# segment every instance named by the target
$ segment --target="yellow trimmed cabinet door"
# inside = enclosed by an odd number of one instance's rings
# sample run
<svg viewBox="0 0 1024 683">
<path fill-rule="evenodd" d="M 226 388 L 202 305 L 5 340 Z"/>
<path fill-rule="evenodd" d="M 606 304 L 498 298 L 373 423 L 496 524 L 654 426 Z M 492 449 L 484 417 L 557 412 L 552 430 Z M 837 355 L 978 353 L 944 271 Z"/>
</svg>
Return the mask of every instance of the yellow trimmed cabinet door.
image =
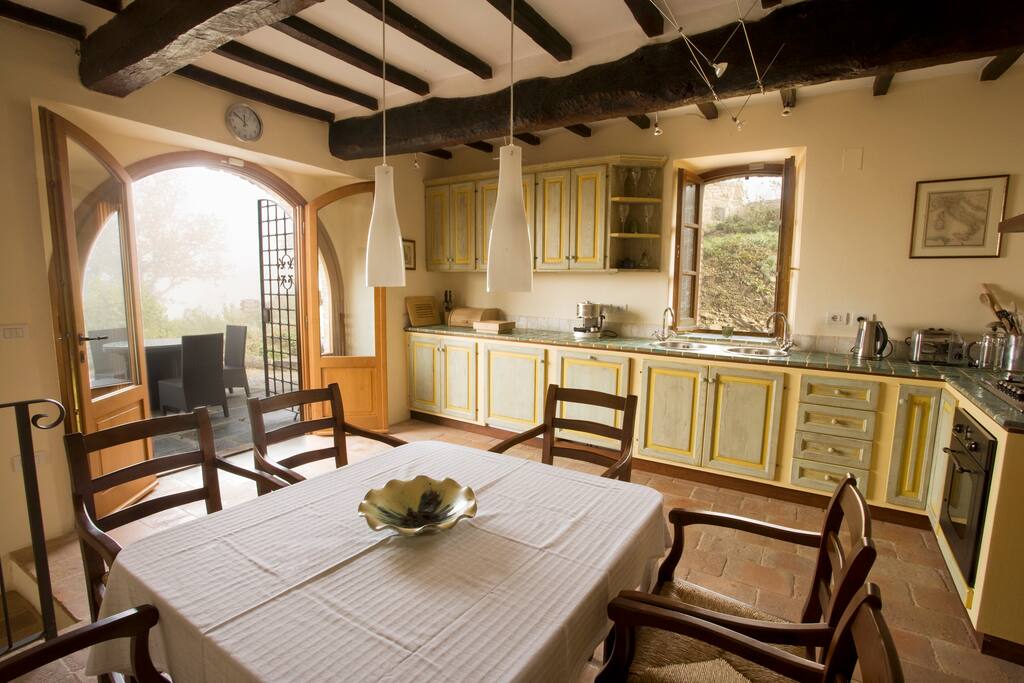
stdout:
<svg viewBox="0 0 1024 683">
<path fill-rule="evenodd" d="M 680 363 L 656 361 L 645 361 L 643 365 L 638 426 L 639 454 L 676 461 L 691 465 L 700 465 L 703 442 L 704 416 L 709 367 Z"/>
<path fill-rule="evenodd" d="M 426 187 L 425 195 L 426 270 L 450 270 L 449 256 L 450 194 L 449 185 Z"/>
<path fill-rule="evenodd" d="M 530 428 L 543 421 L 543 405 L 546 387 L 545 349 L 525 346 L 489 344 L 483 346 L 483 367 L 484 413 L 483 420 L 487 425 L 519 432 Z"/>
<path fill-rule="evenodd" d="M 536 174 L 536 219 L 534 228 L 535 270 L 565 270 L 569 269 L 570 249 L 570 170 L 564 169 Z"/>
<path fill-rule="evenodd" d="M 485 272 L 487 268 L 490 231 L 494 207 L 496 203 L 498 182 L 496 178 L 490 178 L 476 182 L 476 236 L 475 240 L 477 257 L 476 262 L 476 270 Z M 535 224 L 534 206 L 534 193 L 535 175 L 526 173 L 523 177 L 523 188 L 525 208 L 531 239 L 535 238 L 531 227 Z"/>
<path fill-rule="evenodd" d="M 781 409 L 783 399 L 784 375 L 780 373 L 711 367 L 709 375 L 709 392 L 704 438 L 703 466 L 738 474 L 767 479 L 774 479 L 779 436 Z"/>
<path fill-rule="evenodd" d="M 408 367 L 409 377 L 408 382 L 409 402 L 410 410 L 441 414 L 442 398 L 441 338 L 435 336 L 419 335 L 410 335 L 408 342 Z"/>
<path fill-rule="evenodd" d="M 941 396 L 941 388 L 901 385 L 899 395 L 886 498 L 887 502 L 910 507 L 925 508 L 931 471 L 932 453 Z"/>
<path fill-rule="evenodd" d="M 572 185 L 571 197 L 573 206 L 572 220 L 571 257 L 569 268 L 575 270 L 598 270 L 606 268 L 605 260 L 607 236 L 606 223 L 607 204 L 606 189 L 607 165 L 574 168 L 571 173 Z"/>
<path fill-rule="evenodd" d="M 443 369 L 442 406 L 441 411 L 443 415 L 476 422 L 477 418 L 476 388 L 477 384 L 476 356 L 477 350 L 475 341 L 451 341 L 447 340 L 442 342 L 440 349 Z"/>
<path fill-rule="evenodd" d="M 564 388 L 592 390 L 619 396 L 627 396 L 629 381 L 629 358 L 624 356 L 591 354 L 571 352 L 560 352 L 558 359 L 557 383 Z M 591 421 L 617 427 L 621 427 L 622 417 L 621 412 L 606 408 L 562 402 L 558 407 L 558 415 L 563 418 Z M 606 447 L 614 446 L 615 442 L 609 439 L 573 431 L 558 429 L 555 434 L 559 438 Z"/>
<path fill-rule="evenodd" d="M 944 492 L 944 482 L 948 461 L 948 454 L 943 450 L 951 445 L 951 432 L 955 417 L 955 411 L 957 407 L 957 400 L 950 392 L 942 390 L 932 450 L 933 454 L 930 472 L 930 481 L 927 496 L 927 514 L 933 525 L 938 527 Z"/>
<path fill-rule="evenodd" d="M 470 181 L 450 185 L 450 208 L 451 212 L 449 226 L 450 241 L 449 246 L 449 269 L 455 271 L 470 271 L 476 268 L 476 252 L 474 244 L 476 227 L 475 193 L 475 183 Z"/>
</svg>

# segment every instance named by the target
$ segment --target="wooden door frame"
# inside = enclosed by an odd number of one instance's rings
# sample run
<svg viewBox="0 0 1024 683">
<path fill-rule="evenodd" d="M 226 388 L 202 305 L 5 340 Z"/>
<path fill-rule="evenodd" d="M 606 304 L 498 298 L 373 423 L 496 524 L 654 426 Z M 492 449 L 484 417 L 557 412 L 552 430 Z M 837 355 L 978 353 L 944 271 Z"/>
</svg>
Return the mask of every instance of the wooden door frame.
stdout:
<svg viewBox="0 0 1024 683">
<path fill-rule="evenodd" d="M 317 262 L 318 246 L 318 231 L 310 230 L 300 257 L 304 261 L 303 290 L 304 307 L 310 314 L 303 316 L 305 334 L 303 342 L 303 352 L 308 361 L 302 366 L 302 382 L 304 387 L 316 387 L 321 375 L 319 334 L 313 334 L 315 317 L 317 331 L 319 327 L 319 319 L 311 312 L 319 310 L 318 280 L 308 275 L 316 271 L 311 266 Z M 386 431 L 388 424 L 387 368 L 387 323 L 386 288 L 374 287 L 375 356 L 379 362 L 379 397 L 375 410 L 381 417 L 381 427 Z M 364 181 L 341 186 L 319 196 L 306 203 L 304 221 L 308 225 L 316 225 L 319 210 L 341 199 L 365 193 L 374 193 L 374 181 Z"/>
</svg>

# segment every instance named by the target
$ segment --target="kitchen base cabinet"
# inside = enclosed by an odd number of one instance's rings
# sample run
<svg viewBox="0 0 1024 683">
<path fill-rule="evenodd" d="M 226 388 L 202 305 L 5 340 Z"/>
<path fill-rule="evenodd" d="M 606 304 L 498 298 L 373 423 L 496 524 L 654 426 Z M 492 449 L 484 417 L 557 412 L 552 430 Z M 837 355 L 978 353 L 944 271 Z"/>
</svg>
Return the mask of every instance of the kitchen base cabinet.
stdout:
<svg viewBox="0 0 1024 683">
<path fill-rule="evenodd" d="M 904 385 L 900 387 L 886 499 L 890 503 L 924 509 L 931 475 L 931 467 L 941 389 L 937 388 Z"/>
<path fill-rule="evenodd" d="M 408 344 L 408 386 L 410 409 L 433 413 L 441 413 L 442 374 L 440 353 L 441 337 L 424 336 L 410 336 Z"/>
<path fill-rule="evenodd" d="M 869 475 L 867 470 L 857 469 L 831 464 L 799 459 L 794 459 L 791 472 L 791 482 L 798 485 L 821 490 L 831 493 L 848 472 L 855 477 L 858 490 L 863 492 L 867 490 Z"/>
<path fill-rule="evenodd" d="M 555 382 L 564 388 L 591 390 L 625 397 L 628 393 L 629 375 L 629 357 L 569 352 L 561 352 L 558 356 L 558 368 Z M 612 409 L 580 404 L 560 402 L 558 408 L 558 416 L 567 419 L 586 420 L 621 428 L 622 414 Z M 600 446 L 613 447 L 618 443 L 613 440 L 570 430 L 558 429 L 555 437 Z"/>
<path fill-rule="evenodd" d="M 927 501 L 926 511 L 934 529 L 938 526 L 944 493 L 944 487 L 948 457 L 944 449 L 949 447 L 952 438 L 951 434 L 957 406 L 957 401 L 949 391 L 942 391 L 940 400 L 939 411 L 936 423 L 930 479 L 927 495 Z"/>
<path fill-rule="evenodd" d="M 700 465 L 703 442 L 704 410 L 709 370 L 707 366 L 670 362 L 644 361 L 642 373 L 637 429 L 639 454 L 678 461 L 691 465 Z"/>
<path fill-rule="evenodd" d="M 441 414 L 448 416 L 471 421 L 477 420 L 477 402 L 476 398 L 477 380 L 476 358 L 477 354 L 476 343 L 470 342 L 445 340 L 441 345 L 442 373 L 443 377 Z"/>
<path fill-rule="evenodd" d="M 486 344 L 482 346 L 484 403 L 483 410 L 483 420 L 485 424 L 517 432 L 527 430 L 543 421 L 543 407 L 546 390 L 546 376 L 545 349 L 532 347 L 496 344 Z"/>
<path fill-rule="evenodd" d="M 738 370 L 711 366 L 709 376 L 710 387 L 705 425 L 702 465 L 710 468 L 767 479 L 774 479 L 777 452 L 784 382 L 784 373 Z"/>
</svg>

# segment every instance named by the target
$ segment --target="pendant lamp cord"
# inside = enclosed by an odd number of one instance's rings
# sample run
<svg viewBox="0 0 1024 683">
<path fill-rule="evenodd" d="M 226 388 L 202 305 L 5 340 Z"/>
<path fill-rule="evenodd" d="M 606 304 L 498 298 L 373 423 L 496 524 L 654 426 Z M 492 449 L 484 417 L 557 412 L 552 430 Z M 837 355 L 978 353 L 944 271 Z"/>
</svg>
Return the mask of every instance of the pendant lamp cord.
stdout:
<svg viewBox="0 0 1024 683">
<path fill-rule="evenodd" d="M 386 159 L 387 155 L 386 146 L 386 118 L 387 114 L 386 97 L 386 67 L 387 63 L 386 42 L 386 4 L 387 0 L 381 0 L 382 43 L 382 93 L 381 97 L 382 103 L 382 165 L 386 165 Z"/>
<path fill-rule="evenodd" d="M 507 143 L 512 145 L 514 128 L 514 40 L 515 18 L 515 0 L 511 0 L 510 5 L 510 101 L 509 124 L 509 135 Z"/>
</svg>

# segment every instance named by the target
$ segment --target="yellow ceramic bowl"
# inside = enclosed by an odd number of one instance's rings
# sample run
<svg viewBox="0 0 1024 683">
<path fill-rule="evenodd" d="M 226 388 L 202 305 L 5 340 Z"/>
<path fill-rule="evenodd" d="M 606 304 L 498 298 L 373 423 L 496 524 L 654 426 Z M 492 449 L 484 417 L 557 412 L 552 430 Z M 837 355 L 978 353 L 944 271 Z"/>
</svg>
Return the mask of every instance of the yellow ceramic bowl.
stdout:
<svg viewBox="0 0 1024 683">
<path fill-rule="evenodd" d="M 411 480 L 390 480 L 383 488 L 370 490 L 359 505 L 358 511 L 374 531 L 390 527 L 403 535 L 416 535 L 451 528 L 462 518 L 475 516 L 477 509 L 476 496 L 471 488 L 462 486 L 450 478 L 440 481 L 421 475 Z"/>
</svg>

